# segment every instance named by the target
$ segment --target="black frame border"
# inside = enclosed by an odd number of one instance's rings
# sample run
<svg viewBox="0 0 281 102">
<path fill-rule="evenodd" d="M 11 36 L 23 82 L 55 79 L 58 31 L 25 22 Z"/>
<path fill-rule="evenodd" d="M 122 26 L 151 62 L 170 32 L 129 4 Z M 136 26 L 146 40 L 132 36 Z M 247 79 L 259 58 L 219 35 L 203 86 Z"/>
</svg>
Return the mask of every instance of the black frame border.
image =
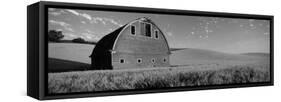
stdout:
<svg viewBox="0 0 281 102">
<path fill-rule="evenodd" d="M 245 14 L 231 13 L 210 12 L 200 11 L 192 11 L 184 10 L 166 9 L 134 7 L 119 6 L 105 5 L 83 4 L 79 3 L 66 3 L 58 2 L 40 1 L 39 4 L 39 69 L 39 99 L 47 100 L 48 99 L 76 98 L 88 97 L 107 96 L 121 95 L 138 94 L 150 93 L 169 92 L 186 91 L 199 90 L 214 89 L 237 88 L 247 87 L 260 86 L 270 86 L 274 85 L 274 60 L 273 45 L 274 39 L 273 35 L 274 31 L 274 16 L 264 15 Z M 122 12 L 143 13 L 161 14 L 178 15 L 194 16 L 211 17 L 236 18 L 249 19 L 270 20 L 270 82 L 261 82 L 241 84 L 235 84 L 213 85 L 204 86 L 184 87 L 166 88 L 160 89 L 156 89 L 134 90 L 120 90 L 112 91 L 90 92 L 69 93 L 61 94 L 48 94 L 48 75 L 47 71 L 48 65 L 48 42 L 47 38 L 48 26 L 48 8 L 57 8 L 74 9 L 87 10 L 110 11 Z"/>
</svg>

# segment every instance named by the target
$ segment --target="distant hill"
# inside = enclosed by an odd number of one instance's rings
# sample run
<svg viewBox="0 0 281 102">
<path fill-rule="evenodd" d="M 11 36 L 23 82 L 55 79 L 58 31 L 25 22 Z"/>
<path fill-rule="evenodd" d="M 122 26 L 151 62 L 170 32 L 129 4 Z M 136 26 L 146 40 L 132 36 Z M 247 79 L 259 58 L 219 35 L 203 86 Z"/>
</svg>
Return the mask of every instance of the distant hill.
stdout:
<svg viewBox="0 0 281 102">
<path fill-rule="evenodd" d="M 170 51 L 174 51 L 183 50 L 187 48 L 170 48 Z"/>
<path fill-rule="evenodd" d="M 269 57 L 271 55 L 268 53 L 242 53 L 242 55 L 256 56 L 265 57 Z"/>
<path fill-rule="evenodd" d="M 188 48 L 184 49 L 180 49 L 172 50 L 172 53 L 170 57 L 170 61 L 171 65 L 180 65 L 197 64 L 216 63 L 243 63 L 247 62 L 264 61 L 269 59 L 268 55 L 264 54 L 256 53 L 238 54 L 233 54 L 220 52 L 207 50 L 201 49 Z"/>
</svg>

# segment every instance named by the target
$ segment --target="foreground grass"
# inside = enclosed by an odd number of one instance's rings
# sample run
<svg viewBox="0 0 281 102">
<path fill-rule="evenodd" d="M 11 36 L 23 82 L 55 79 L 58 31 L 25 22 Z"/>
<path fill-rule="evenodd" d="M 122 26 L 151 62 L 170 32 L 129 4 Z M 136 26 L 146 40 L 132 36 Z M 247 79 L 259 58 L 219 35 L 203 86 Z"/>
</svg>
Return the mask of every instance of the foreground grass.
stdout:
<svg viewBox="0 0 281 102">
<path fill-rule="evenodd" d="M 195 86 L 206 85 L 229 84 L 241 83 L 258 82 L 265 82 L 270 80 L 268 66 L 251 66 L 242 65 L 238 66 L 228 66 L 225 68 L 219 68 L 215 70 L 208 69 L 200 70 L 193 70 L 189 68 L 164 68 L 141 70 L 128 70 L 106 71 L 89 71 L 57 73 L 49 73 L 48 86 L 49 93 L 61 93 L 78 92 L 101 91 L 115 90 L 136 89 L 162 88 L 167 87 Z"/>
</svg>

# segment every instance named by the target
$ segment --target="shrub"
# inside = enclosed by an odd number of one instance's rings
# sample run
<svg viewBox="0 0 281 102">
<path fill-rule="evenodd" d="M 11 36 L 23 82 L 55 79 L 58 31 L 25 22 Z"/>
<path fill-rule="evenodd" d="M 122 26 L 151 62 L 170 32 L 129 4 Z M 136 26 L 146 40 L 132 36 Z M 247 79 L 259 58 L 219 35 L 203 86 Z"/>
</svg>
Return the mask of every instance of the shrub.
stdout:
<svg viewBox="0 0 281 102">
<path fill-rule="evenodd" d="M 50 30 L 48 33 L 48 40 L 54 42 L 59 42 L 64 36 L 62 33 L 62 31 Z"/>
<path fill-rule="evenodd" d="M 82 38 L 78 37 L 80 38 L 76 38 L 72 40 L 72 42 L 79 43 L 86 43 L 86 41 Z"/>
</svg>

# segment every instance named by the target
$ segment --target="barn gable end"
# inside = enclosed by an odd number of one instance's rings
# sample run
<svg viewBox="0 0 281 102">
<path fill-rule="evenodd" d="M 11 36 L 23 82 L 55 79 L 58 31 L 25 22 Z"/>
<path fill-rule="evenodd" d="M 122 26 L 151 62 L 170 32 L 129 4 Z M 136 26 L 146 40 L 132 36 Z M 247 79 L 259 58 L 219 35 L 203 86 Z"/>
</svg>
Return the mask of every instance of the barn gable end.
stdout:
<svg viewBox="0 0 281 102">
<path fill-rule="evenodd" d="M 168 44 L 166 39 L 163 33 L 150 19 L 146 18 L 139 18 L 123 26 L 111 33 L 102 38 L 97 44 L 93 51 L 92 55 L 90 56 L 92 59 L 92 67 L 95 69 L 104 69 L 133 68 L 157 67 L 162 67 L 169 66 L 169 56 L 170 52 Z"/>
</svg>

